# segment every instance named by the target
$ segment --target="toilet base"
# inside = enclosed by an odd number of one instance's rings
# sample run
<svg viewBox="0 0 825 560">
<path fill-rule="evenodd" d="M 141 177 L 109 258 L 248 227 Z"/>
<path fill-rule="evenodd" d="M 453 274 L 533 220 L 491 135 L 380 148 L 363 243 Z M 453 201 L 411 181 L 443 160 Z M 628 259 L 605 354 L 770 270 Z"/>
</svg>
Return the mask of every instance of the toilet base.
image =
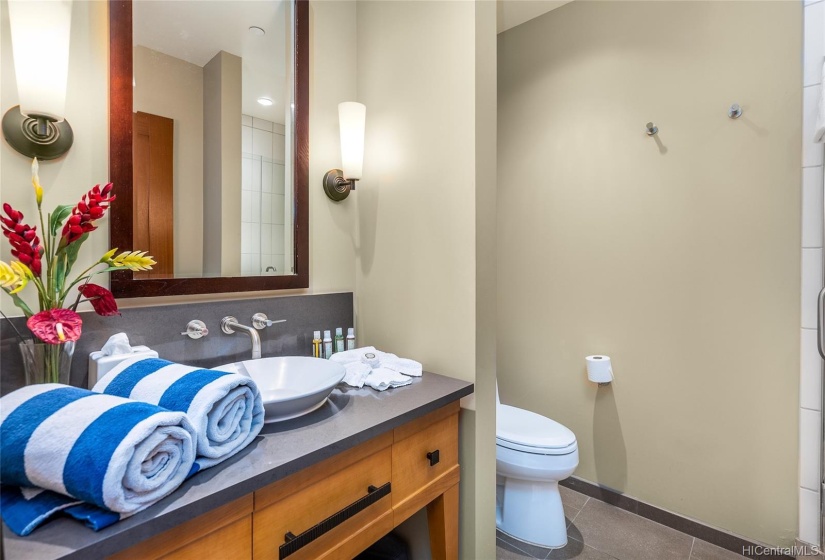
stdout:
<svg viewBox="0 0 825 560">
<path fill-rule="evenodd" d="M 525 542 L 546 548 L 563 548 L 568 542 L 566 522 L 557 481 L 532 481 L 504 477 L 504 485 L 503 492 L 496 492 L 501 501 L 497 508 L 496 524 L 498 529 L 512 537 Z"/>
</svg>

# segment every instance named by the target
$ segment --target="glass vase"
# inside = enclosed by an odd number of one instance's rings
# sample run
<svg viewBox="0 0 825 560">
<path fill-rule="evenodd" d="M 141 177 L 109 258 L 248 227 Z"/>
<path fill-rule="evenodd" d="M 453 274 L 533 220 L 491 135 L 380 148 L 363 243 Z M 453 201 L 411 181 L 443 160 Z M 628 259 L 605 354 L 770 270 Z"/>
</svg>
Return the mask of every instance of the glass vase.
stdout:
<svg viewBox="0 0 825 560">
<path fill-rule="evenodd" d="M 75 348 L 75 343 L 71 341 L 58 344 L 49 344 L 38 341 L 28 340 L 19 344 L 24 367 L 26 385 L 45 383 L 59 383 L 69 385 L 73 353 Z"/>
</svg>

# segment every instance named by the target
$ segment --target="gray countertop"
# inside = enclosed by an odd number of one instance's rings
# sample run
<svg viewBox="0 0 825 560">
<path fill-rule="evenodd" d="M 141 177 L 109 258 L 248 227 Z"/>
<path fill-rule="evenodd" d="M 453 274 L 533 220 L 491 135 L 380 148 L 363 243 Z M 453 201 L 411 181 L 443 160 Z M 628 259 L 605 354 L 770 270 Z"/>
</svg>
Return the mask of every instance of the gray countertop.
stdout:
<svg viewBox="0 0 825 560">
<path fill-rule="evenodd" d="M 40 527 L 27 537 L 18 537 L 3 526 L 4 558 L 10 560 L 32 560 L 66 558 L 86 560 L 105 557 L 161 533 L 214 508 L 221 506 L 423 415 L 471 393 L 474 385 L 460 380 L 425 372 L 422 378 L 416 379 L 408 386 L 380 392 L 369 389 L 336 388 L 325 405 L 308 415 L 297 419 L 265 426 L 259 437 L 241 453 L 224 463 L 195 475 L 171 495 L 148 509 L 101 531 L 94 532 L 76 521 L 65 518 L 58 518 Z"/>
</svg>

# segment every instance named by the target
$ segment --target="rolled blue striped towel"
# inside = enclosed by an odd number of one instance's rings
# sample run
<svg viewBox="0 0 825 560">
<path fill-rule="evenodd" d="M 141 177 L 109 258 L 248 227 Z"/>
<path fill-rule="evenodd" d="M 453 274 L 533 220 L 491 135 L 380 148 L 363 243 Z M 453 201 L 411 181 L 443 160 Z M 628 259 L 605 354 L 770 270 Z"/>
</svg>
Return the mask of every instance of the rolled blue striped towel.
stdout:
<svg viewBox="0 0 825 560">
<path fill-rule="evenodd" d="M 92 391 L 124 397 L 157 405 L 170 410 L 185 412 L 197 431 L 197 463 L 200 468 L 208 468 L 225 460 L 242 450 L 259 434 L 264 422 L 264 409 L 259 390 L 252 379 L 243 375 L 219 371 L 200 369 L 156 358 L 138 358 L 118 365 L 97 382 Z"/>
<path fill-rule="evenodd" d="M 26 535 L 56 512 L 64 510 L 97 530 L 146 508 L 173 492 L 194 470 L 196 432 L 184 413 L 165 410 L 153 405 L 58 384 L 43 384 L 24 387 L 0 398 L 0 480 L 4 488 L 0 494 L 3 520 L 17 535 Z"/>
</svg>

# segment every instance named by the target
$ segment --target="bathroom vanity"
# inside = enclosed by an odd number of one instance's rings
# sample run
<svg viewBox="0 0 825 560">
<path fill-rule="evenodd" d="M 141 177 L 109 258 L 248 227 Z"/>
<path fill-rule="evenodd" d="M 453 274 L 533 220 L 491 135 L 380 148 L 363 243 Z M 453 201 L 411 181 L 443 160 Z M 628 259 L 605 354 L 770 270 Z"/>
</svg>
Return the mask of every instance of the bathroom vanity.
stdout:
<svg viewBox="0 0 825 560">
<path fill-rule="evenodd" d="M 197 474 L 167 498 L 143 512 L 96 533 L 65 517 L 48 523 L 24 539 L 4 531 L 4 550 L 6 559 L 104 558 L 125 559 L 182 559 L 219 557 L 223 560 L 248 559 L 342 559 L 354 557 L 423 507 L 427 509 L 432 557 L 437 560 L 458 558 L 459 467 L 458 458 L 459 399 L 474 390 L 470 383 L 426 372 L 409 386 L 379 393 L 369 389 L 337 388 L 323 408 L 295 420 L 267 425 L 253 444 L 226 463 Z"/>
</svg>

